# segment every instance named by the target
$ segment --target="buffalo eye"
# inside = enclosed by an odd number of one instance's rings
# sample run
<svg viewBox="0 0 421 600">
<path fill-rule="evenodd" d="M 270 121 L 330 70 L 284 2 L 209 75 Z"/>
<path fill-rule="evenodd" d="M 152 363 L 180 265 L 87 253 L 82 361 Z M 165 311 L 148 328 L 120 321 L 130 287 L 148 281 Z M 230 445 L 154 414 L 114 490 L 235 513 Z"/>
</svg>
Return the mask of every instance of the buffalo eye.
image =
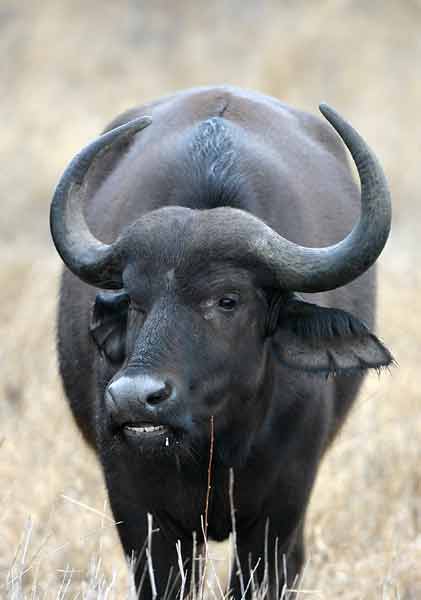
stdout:
<svg viewBox="0 0 421 600">
<path fill-rule="evenodd" d="M 222 297 L 221 297 L 218 302 L 218 307 L 225 311 L 232 311 L 237 307 L 238 303 L 239 300 L 237 296 L 233 295 L 227 295 Z"/>
</svg>

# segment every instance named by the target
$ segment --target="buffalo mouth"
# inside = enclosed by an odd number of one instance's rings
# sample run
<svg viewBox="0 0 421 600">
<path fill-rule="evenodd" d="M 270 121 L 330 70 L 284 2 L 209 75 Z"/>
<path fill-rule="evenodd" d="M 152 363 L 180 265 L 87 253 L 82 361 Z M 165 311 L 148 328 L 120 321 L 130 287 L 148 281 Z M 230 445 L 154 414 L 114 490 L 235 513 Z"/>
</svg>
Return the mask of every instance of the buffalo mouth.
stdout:
<svg viewBox="0 0 421 600">
<path fill-rule="evenodd" d="M 168 434 L 169 428 L 166 426 L 161 424 L 159 425 L 152 424 L 150 423 L 141 422 L 137 423 L 127 423 L 122 426 L 123 432 L 133 435 L 160 435 L 166 433 Z"/>
<path fill-rule="evenodd" d="M 163 449 L 172 446 L 172 442 L 176 439 L 177 435 L 174 429 L 165 424 L 159 423 L 154 423 L 146 421 L 129 421 L 120 425 L 118 429 L 118 434 L 124 442 L 130 445 L 134 444 L 137 448 L 138 446 L 147 447 L 151 446 L 156 447 L 157 445 Z"/>
</svg>

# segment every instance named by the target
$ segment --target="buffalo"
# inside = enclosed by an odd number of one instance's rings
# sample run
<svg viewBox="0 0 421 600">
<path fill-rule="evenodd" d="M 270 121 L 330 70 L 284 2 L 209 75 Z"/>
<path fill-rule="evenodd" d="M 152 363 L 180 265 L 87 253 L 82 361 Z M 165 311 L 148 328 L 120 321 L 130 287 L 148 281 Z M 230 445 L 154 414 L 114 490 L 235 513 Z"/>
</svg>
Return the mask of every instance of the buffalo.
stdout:
<svg viewBox="0 0 421 600">
<path fill-rule="evenodd" d="M 64 388 L 78 427 L 101 461 L 111 506 L 125 554 L 136 558 L 135 580 L 140 598 L 174 597 L 181 592 L 176 583 L 180 546 L 186 574 L 195 575 L 193 540 L 200 546 L 204 539 L 225 540 L 235 527 L 237 560 L 229 585 L 234 599 L 251 596 L 250 572 L 258 585 L 266 580 L 270 599 L 299 574 L 304 560 L 303 532 L 306 508 L 322 456 L 343 423 L 367 370 L 388 367 L 394 358 L 373 332 L 376 288 L 374 265 L 387 240 L 391 221 L 390 192 L 380 164 L 361 136 L 331 107 L 320 105 L 324 120 L 257 93 L 226 86 L 185 90 L 124 113 L 73 159 L 58 184 L 51 206 L 51 229 L 54 243 L 66 266 L 62 277 L 58 318 L 58 356 Z M 362 185 L 357 186 L 348 165 L 344 143 L 352 156 Z M 143 552 L 151 514 L 154 526 L 150 553 Z M 143 576 L 151 559 L 154 578 Z"/>
</svg>

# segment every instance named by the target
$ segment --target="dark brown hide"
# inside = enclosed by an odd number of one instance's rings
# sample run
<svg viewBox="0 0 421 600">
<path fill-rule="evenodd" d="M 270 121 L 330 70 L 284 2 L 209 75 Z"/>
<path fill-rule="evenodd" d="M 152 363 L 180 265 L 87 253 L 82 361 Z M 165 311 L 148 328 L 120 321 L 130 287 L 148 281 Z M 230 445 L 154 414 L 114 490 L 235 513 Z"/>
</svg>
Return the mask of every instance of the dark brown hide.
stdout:
<svg viewBox="0 0 421 600">
<path fill-rule="evenodd" d="M 140 585 L 146 558 L 140 554 L 147 534 L 146 514 L 151 512 L 158 530 L 153 539 L 153 557 L 159 596 L 164 593 L 171 567 L 177 570 L 176 541 L 181 540 L 185 560 L 190 561 L 194 531 L 200 540 L 207 487 L 210 416 L 215 420 L 215 440 L 208 532 L 213 539 L 225 539 L 230 534 L 229 473 L 233 468 L 238 550 L 246 584 L 250 566 L 263 559 L 255 578 L 262 580 L 266 533 L 270 597 L 275 598 L 276 570 L 284 583 L 282 555 L 286 555 L 289 584 L 302 567 L 304 514 L 321 456 L 340 427 L 358 391 L 365 369 L 387 366 L 393 358 L 373 333 L 376 285 L 373 266 L 350 284 L 322 293 L 298 295 L 278 279 L 274 270 L 244 251 L 248 235 L 236 217 L 239 210 L 254 216 L 285 238 L 303 246 L 322 247 L 342 241 L 359 219 L 360 192 L 352 177 L 342 141 L 326 121 L 259 94 L 228 87 L 186 90 L 125 113 L 110 124 L 108 131 L 147 114 L 153 123 L 129 138 L 117 136 L 80 174 L 78 185 L 86 198 L 85 217 L 77 207 L 52 227 L 55 237 L 67 234 L 71 217 L 79 224 L 62 256 L 69 267 L 92 284 L 120 291 L 99 291 L 65 269 L 60 296 L 58 343 L 61 374 L 72 411 L 83 434 L 101 460 L 113 510 L 125 552 L 140 557 L 135 580 Z M 98 252 L 102 276 L 95 280 L 95 263 L 87 261 L 83 271 L 73 256 L 79 249 L 79 243 Z M 230 581 L 235 598 L 242 597 L 242 582 L 234 572 Z M 142 598 L 150 598 L 152 591 L 147 576 L 139 592 Z M 108 244 L 120 248 L 110 263 Z M 384 210 L 388 222 L 387 197 L 377 210 Z M 387 225 L 381 234 L 382 246 L 388 234 Z"/>
</svg>

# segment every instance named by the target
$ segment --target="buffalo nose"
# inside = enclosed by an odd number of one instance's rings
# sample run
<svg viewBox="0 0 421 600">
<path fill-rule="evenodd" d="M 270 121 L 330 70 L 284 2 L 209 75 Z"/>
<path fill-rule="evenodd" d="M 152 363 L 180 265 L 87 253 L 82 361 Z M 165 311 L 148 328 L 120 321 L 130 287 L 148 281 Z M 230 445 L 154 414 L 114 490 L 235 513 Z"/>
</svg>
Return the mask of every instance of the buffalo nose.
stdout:
<svg viewBox="0 0 421 600">
<path fill-rule="evenodd" d="M 120 377 L 112 382 L 108 387 L 106 391 L 106 401 L 113 413 L 122 411 L 124 413 L 132 411 L 142 407 L 146 408 L 155 406 L 175 397 L 175 391 L 174 387 L 169 381 L 165 381 L 151 376 L 129 376 L 125 375 Z"/>
<path fill-rule="evenodd" d="M 145 402 L 151 405 L 158 404 L 170 398 L 173 392 L 173 386 L 168 382 L 157 382 L 156 387 L 152 390 L 148 390 L 147 395 L 145 399 Z"/>
</svg>

